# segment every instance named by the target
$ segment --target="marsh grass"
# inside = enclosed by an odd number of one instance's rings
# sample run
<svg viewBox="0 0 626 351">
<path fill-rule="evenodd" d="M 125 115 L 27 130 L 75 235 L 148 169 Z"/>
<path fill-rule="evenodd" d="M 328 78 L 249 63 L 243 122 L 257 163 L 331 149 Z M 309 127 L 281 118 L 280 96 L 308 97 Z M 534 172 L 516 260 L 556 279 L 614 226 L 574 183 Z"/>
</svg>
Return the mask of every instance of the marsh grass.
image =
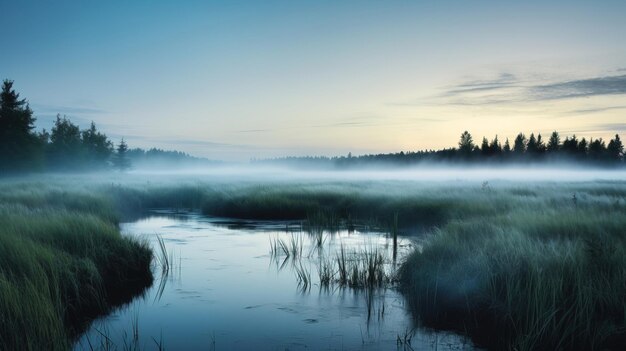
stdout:
<svg viewBox="0 0 626 351">
<path fill-rule="evenodd" d="M 161 276 L 165 277 L 169 276 L 170 272 L 173 268 L 172 266 L 175 261 L 174 256 L 174 252 L 173 250 L 169 252 L 167 250 L 164 239 L 159 235 L 156 236 L 157 242 L 157 246 L 158 250 L 155 256 L 155 260 L 157 264 L 161 271 Z"/>
<path fill-rule="evenodd" d="M 606 199 L 580 195 L 576 204 L 572 204 L 571 194 L 563 193 L 558 199 L 538 196 L 529 201 L 511 198 L 520 203 L 514 211 L 502 211 L 499 215 L 452 221 L 434 233 L 420 252 L 413 253 L 404 264 L 401 271 L 402 283 L 412 308 L 423 320 L 432 325 L 466 331 L 482 344 L 491 348 L 525 350 L 543 350 L 564 349 L 581 350 L 609 348 L 617 349 L 624 344 L 626 333 L 625 313 L 626 309 L 626 236 L 626 213 L 624 207 L 608 206 Z M 499 330 L 498 337 L 493 336 L 492 330 Z"/>
<path fill-rule="evenodd" d="M 294 270 L 298 284 L 299 289 L 303 292 L 307 292 L 311 287 L 312 283 L 310 271 L 303 265 L 301 260 L 294 265 Z"/>
<path fill-rule="evenodd" d="M 387 287 L 392 281 L 393 272 L 388 267 L 390 262 L 383 253 L 376 248 L 369 248 L 358 251 L 346 252 L 342 244 L 334 259 L 323 255 L 318 258 L 318 274 L 320 286 L 326 288 L 333 285 L 358 289 L 370 289 Z"/>
<path fill-rule="evenodd" d="M 0 348 L 8 350 L 64 350 L 70 348 L 73 341 L 84 329 L 90 320 L 125 302 L 151 284 L 152 278 L 150 267 L 153 254 L 146 243 L 121 236 L 114 220 L 114 212 L 101 198 L 83 193 L 61 192 L 53 188 L 50 192 L 36 188 L 4 188 L 0 195 L 0 292 Z"/>
<path fill-rule="evenodd" d="M 132 277 L 146 271 L 151 255 L 148 245 L 121 238 L 115 225 L 117 219 L 140 214 L 151 208 L 196 208 L 209 215 L 250 219 L 293 219 L 305 221 L 304 227 L 351 227 L 366 222 L 384 228 L 392 228 L 390 233 L 431 232 L 423 245 L 402 263 L 399 278 L 414 314 L 430 326 L 454 329 L 468 333 L 483 345 L 498 349 L 587 349 L 618 348 L 626 343 L 626 237 L 626 185 L 622 182 L 536 183 L 518 184 L 490 181 L 487 191 L 479 183 L 351 182 L 292 182 L 149 184 L 143 182 L 112 184 L 83 181 L 68 186 L 66 181 L 44 183 L 12 181 L 0 185 L 0 206 L 4 209 L 0 219 L 0 274 L 1 344 L 28 349 L 62 349 L 67 347 L 69 320 L 87 311 L 106 311 L 101 302 L 112 286 L 127 286 Z M 321 267 L 322 276 L 345 286 L 377 286 L 392 276 L 382 274 L 380 252 L 369 251 L 360 259 L 352 252 L 339 252 L 332 268 Z M 302 256 L 302 246 L 293 238 L 270 244 L 272 252 L 290 257 Z M 311 287 L 310 273 L 300 266 L 301 286 Z"/>
<path fill-rule="evenodd" d="M 285 240 L 280 238 L 270 238 L 270 255 L 273 257 L 277 257 L 284 256 L 291 259 L 296 260 L 302 257 L 303 251 L 304 240 L 301 234 L 297 233 L 294 233 L 289 236 L 289 239 Z"/>
</svg>

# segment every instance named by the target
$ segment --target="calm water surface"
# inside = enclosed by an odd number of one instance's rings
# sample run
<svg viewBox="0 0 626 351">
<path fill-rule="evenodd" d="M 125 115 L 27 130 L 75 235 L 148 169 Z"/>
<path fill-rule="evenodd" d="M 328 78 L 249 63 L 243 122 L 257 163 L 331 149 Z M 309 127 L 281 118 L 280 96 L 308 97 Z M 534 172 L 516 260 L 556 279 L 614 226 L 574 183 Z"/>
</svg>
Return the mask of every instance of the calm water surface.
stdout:
<svg viewBox="0 0 626 351">
<path fill-rule="evenodd" d="M 338 287 L 322 288 L 319 283 L 318 270 L 320 262 L 333 260 L 342 246 L 347 253 L 377 250 L 384 252 L 388 260 L 386 268 L 390 273 L 395 267 L 392 258 L 392 240 L 382 233 L 370 232 L 364 228 L 323 234 L 323 246 L 319 249 L 315 236 L 302 232 L 299 223 L 234 221 L 208 217 L 193 213 L 176 214 L 166 211 L 155 211 L 150 217 L 122 225 L 122 232 L 127 235 L 143 237 L 156 248 L 158 235 L 163 238 L 172 263 L 169 274 L 163 275 L 159 267 L 155 267 L 155 283 L 144 295 L 106 317 L 96 320 L 75 346 L 75 350 L 108 349 L 158 349 L 159 345 L 168 350 L 371 350 L 474 349 L 467 339 L 451 333 L 430 331 L 416 326 L 405 306 L 404 297 L 394 289 L 382 289 L 369 294 L 364 291 Z M 278 238 L 290 243 L 291 237 L 302 241 L 302 258 L 295 260 L 270 254 L 270 243 Z M 312 283 L 308 287 L 298 283 L 294 269 L 298 265 L 310 273 Z M 400 237 L 398 243 L 398 261 L 413 248 L 412 240 Z M 399 344 L 396 339 L 411 336 L 411 346 Z"/>
</svg>

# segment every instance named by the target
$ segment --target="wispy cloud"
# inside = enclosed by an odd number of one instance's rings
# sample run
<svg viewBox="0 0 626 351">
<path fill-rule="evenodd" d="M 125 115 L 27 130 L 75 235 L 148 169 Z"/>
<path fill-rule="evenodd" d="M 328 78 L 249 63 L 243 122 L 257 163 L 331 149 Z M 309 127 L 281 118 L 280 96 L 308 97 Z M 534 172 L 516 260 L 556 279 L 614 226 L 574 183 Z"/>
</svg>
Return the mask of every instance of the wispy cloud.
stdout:
<svg viewBox="0 0 626 351">
<path fill-rule="evenodd" d="M 611 106 L 594 108 L 573 110 L 568 112 L 570 114 L 588 114 L 602 112 L 610 111 L 615 110 L 619 110 L 626 109 L 626 105 L 622 105 L 624 106 Z"/>
<path fill-rule="evenodd" d="M 234 132 L 241 133 L 253 133 L 268 132 L 274 130 L 272 129 L 249 129 L 245 130 L 237 130 Z"/>
<path fill-rule="evenodd" d="M 400 106 L 404 105 L 411 106 L 428 105 L 432 104 L 439 105 L 453 105 L 470 106 L 493 105 L 513 103 L 526 103 L 542 101 L 582 98 L 587 97 L 626 94 L 626 75 L 602 76 L 570 80 L 564 80 L 547 82 L 521 78 L 511 73 L 503 72 L 494 79 L 472 80 L 444 88 L 441 94 L 418 101 L 388 104 Z M 583 110 L 575 111 L 575 113 L 583 113 L 600 112 L 602 109 L 590 109 L 587 111 Z M 606 110 L 622 108 L 623 107 L 607 107 Z"/>
<path fill-rule="evenodd" d="M 65 114 L 71 115 L 82 114 L 100 114 L 107 113 L 110 112 L 102 109 L 87 107 L 73 106 L 51 105 L 34 104 L 31 106 L 35 111 L 48 114 L 53 113 L 55 114 L 58 113 L 62 115 Z"/>
<path fill-rule="evenodd" d="M 528 90 L 530 100 L 548 100 L 572 98 L 586 97 L 602 95 L 607 95 L 626 94 L 626 75 L 621 75 L 617 76 L 598 77 L 585 79 L 574 80 L 530 87 Z"/>
<path fill-rule="evenodd" d="M 499 74 L 499 78 L 488 80 L 475 80 L 469 81 L 453 86 L 446 91 L 443 95 L 452 96 L 466 93 L 479 92 L 498 90 L 505 88 L 517 87 L 519 80 L 514 74 L 504 72 Z"/>
<path fill-rule="evenodd" d="M 626 123 L 601 123 L 603 124 L 598 124 L 594 125 L 595 130 L 599 131 L 616 132 L 626 132 Z"/>
<path fill-rule="evenodd" d="M 206 140 L 183 138 L 177 138 L 153 136 L 119 134 L 111 133 L 110 136 L 114 138 L 120 138 L 124 137 L 125 139 L 152 143 L 155 145 L 176 145 L 200 147 L 208 149 L 253 149 L 257 146 L 250 145 L 236 144 L 217 142 Z"/>
</svg>

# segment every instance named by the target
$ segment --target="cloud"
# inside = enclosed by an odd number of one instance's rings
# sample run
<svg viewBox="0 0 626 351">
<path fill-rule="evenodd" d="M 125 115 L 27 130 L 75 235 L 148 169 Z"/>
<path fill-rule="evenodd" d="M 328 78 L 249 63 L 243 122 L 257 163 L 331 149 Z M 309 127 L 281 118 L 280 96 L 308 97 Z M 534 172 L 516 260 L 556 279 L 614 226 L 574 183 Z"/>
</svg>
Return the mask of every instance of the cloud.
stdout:
<svg viewBox="0 0 626 351">
<path fill-rule="evenodd" d="M 574 80 L 530 87 L 528 90 L 529 95 L 532 101 L 543 100 L 549 100 L 573 98 L 597 96 L 602 95 L 607 95 L 626 94 L 626 75 L 620 75 L 618 76 L 611 76 Z"/>
<path fill-rule="evenodd" d="M 514 103 L 525 103 L 565 99 L 570 99 L 599 96 L 626 94 L 626 75 L 603 76 L 572 80 L 555 81 L 547 83 L 543 81 L 523 80 L 511 73 L 503 72 L 496 79 L 480 80 L 472 80 L 448 87 L 439 95 L 419 101 L 388 104 L 392 105 L 400 105 L 415 106 L 432 104 L 441 105 L 481 106 Z M 573 113 L 586 113 L 599 112 L 603 109 L 578 110 Z M 607 107 L 606 110 L 618 109 L 623 107 Z"/>
<path fill-rule="evenodd" d="M 383 116 L 369 116 L 365 117 L 356 117 L 344 119 L 336 122 L 310 126 L 316 128 L 325 128 L 348 127 L 367 127 L 380 126 L 403 125 L 410 125 L 419 122 L 443 122 L 443 119 L 427 118 L 413 117 L 415 118 L 391 118 Z"/>
<path fill-rule="evenodd" d="M 235 144 L 216 142 L 203 140 L 184 138 L 177 138 L 152 136 L 134 135 L 111 133 L 108 135 L 115 138 L 131 140 L 147 142 L 155 144 L 155 146 L 167 144 L 168 145 L 183 145 L 207 148 L 208 149 L 254 149 L 257 147 L 252 145 Z"/>
<path fill-rule="evenodd" d="M 73 106 L 47 105 L 35 104 L 31 107 L 38 112 L 49 114 L 52 113 L 57 114 L 55 113 L 71 115 L 80 114 L 100 114 L 107 113 L 110 112 L 102 109 L 85 107 Z"/>
<path fill-rule="evenodd" d="M 585 109 L 581 109 L 569 111 L 570 114 L 586 114 L 616 110 L 626 109 L 626 105 L 622 106 L 612 106 L 595 108 Z"/>
<path fill-rule="evenodd" d="M 515 88 L 519 82 L 518 78 L 513 74 L 504 72 L 499 74 L 498 78 L 490 80 L 475 80 L 456 85 L 447 90 L 443 95 L 452 96 L 466 93 L 492 91 L 507 88 Z"/>
<path fill-rule="evenodd" d="M 234 132 L 243 133 L 251 133 L 264 132 L 268 132 L 273 130 L 271 129 L 250 129 L 246 130 L 238 130 Z"/>
<path fill-rule="evenodd" d="M 626 123 L 605 123 L 601 124 L 598 124 L 594 126 L 598 131 L 617 132 L 625 132 L 626 130 Z"/>
</svg>

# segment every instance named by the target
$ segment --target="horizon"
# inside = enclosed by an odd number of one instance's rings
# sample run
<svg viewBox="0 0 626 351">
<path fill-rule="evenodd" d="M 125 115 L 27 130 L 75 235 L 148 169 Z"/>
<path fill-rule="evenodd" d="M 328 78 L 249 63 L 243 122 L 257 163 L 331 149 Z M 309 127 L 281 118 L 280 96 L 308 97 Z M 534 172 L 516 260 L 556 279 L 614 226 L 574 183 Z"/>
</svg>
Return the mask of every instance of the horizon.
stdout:
<svg viewBox="0 0 626 351">
<path fill-rule="evenodd" d="M 66 115 L 83 129 L 93 120 L 115 143 L 123 137 L 131 147 L 177 150 L 199 157 L 228 161 L 309 155 L 322 156 L 360 155 L 455 147 L 462 131 L 469 130 L 479 144 L 482 137 L 513 140 L 518 132 L 547 135 L 555 130 L 565 135 L 607 140 L 626 131 L 626 49 L 619 49 L 626 34 L 625 3 L 608 1 L 603 4 L 561 1 L 548 5 L 535 1 L 522 4 L 504 4 L 486 0 L 472 5 L 453 1 L 420 4 L 359 2 L 306 4 L 286 2 L 250 3 L 125 4 L 122 10 L 114 2 L 91 4 L 64 2 L 38 4 L 29 2 L 0 4 L 0 19 L 8 32 L 3 38 L 6 55 L 0 56 L 0 78 L 15 80 L 15 89 L 29 102 L 37 119 L 36 127 L 49 129 L 57 113 Z"/>
</svg>

